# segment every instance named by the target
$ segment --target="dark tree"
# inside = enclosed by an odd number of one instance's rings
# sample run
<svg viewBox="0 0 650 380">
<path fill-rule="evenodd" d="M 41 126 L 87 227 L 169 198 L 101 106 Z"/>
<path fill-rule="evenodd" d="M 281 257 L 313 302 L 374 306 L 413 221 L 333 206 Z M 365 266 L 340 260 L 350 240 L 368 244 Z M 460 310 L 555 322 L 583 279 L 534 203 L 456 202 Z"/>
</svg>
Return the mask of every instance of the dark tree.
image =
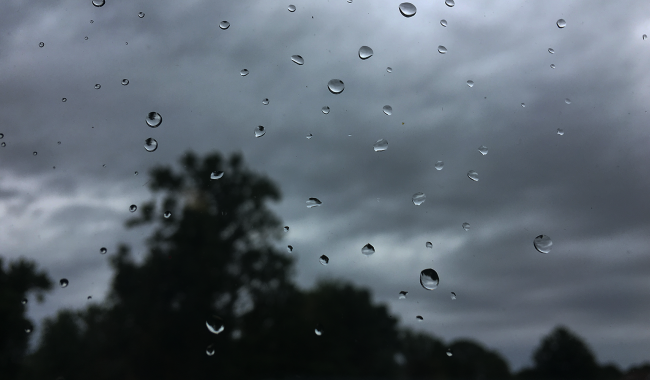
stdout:
<svg viewBox="0 0 650 380">
<path fill-rule="evenodd" d="M 571 332 L 567 328 L 559 326 L 555 328 L 550 334 L 543 339 L 540 345 L 535 351 L 533 357 L 535 366 L 534 371 L 535 377 L 539 379 L 558 380 L 592 380 L 598 375 L 599 369 L 595 357 L 585 342 L 579 337 Z"/>
</svg>

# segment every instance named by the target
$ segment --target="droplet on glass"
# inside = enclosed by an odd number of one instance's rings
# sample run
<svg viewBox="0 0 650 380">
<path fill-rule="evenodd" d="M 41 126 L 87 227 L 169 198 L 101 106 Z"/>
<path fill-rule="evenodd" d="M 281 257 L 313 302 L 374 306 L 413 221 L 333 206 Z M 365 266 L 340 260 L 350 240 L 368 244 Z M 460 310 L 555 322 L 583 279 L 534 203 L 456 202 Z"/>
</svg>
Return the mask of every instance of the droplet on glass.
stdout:
<svg viewBox="0 0 650 380">
<path fill-rule="evenodd" d="M 101 87 L 101 85 L 99 84 L 95 84 L 94 88 L 96 89 L 100 89 Z"/>
<path fill-rule="evenodd" d="M 129 207 L 129 211 L 133 213 L 133 212 L 137 211 L 137 206 L 134 204 L 133 204 Z"/>
<path fill-rule="evenodd" d="M 462 228 L 466 231 L 469 231 L 470 229 L 470 224 L 466 222 L 462 224 Z"/>
<path fill-rule="evenodd" d="M 373 51 L 370 47 L 366 46 L 361 46 L 358 51 L 358 55 L 360 59 L 365 60 L 369 58 L 373 55 Z"/>
<path fill-rule="evenodd" d="M 254 136 L 258 138 L 264 136 L 266 132 L 265 133 L 265 128 L 262 126 L 257 126 L 254 130 Z"/>
<path fill-rule="evenodd" d="M 230 27 L 230 23 L 227 21 L 222 21 L 221 23 L 220 21 L 219 27 L 223 30 L 225 30 L 229 28 Z"/>
<path fill-rule="evenodd" d="M 392 73 L 392 68 L 391 67 L 387 67 L 386 71 L 389 73 Z"/>
<path fill-rule="evenodd" d="M 571 101 L 568 97 L 567 99 L 566 97 L 565 102 L 567 105 L 572 103 L 571 102 Z"/>
<path fill-rule="evenodd" d="M 207 346 L 206 351 L 206 355 L 209 356 L 213 356 L 215 352 L 214 346 L 215 345 L 211 344 Z"/>
<path fill-rule="evenodd" d="M 210 179 L 215 180 L 220 179 L 223 177 L 224 173 L 223 171 L 213 171 L 210 175 Z"/>
<path fill-rule="evenodd" d="M 466 82 L 467 84 L 470 88 L 474 86 L 474 82 L 471 80 L 469 80 Z"/>
<path fill-rule="evenodd" d="M 317 326 L 314 331 L 317 336 L 321 336 L 323 332 L 323 329 L 321 325 L 320 324 L 318 325 Z"/>
<path fill-rule="evenodd" d="M 4 138 L 4 134 L 2 133 L 0 133 L 0 139 Z"/>
<path fill-rule="evenodd" d="M 441 22 L 440 23 L 443 27 L 447 27 L 448 23 L 447 24 L 447 20 L 443 19 L 439 21 Z"/>
<path fill-rule="evenodd" d="M 219 317 L 215 315 L 214 315 L 209 318 L 208 318 L 206 322 L 206 326 L 210 332 L 214 334 L 218 334 L 224 331 L 226 329 L 225 328 L 223 320 Z"/>
<path fill-rule="evenodd" d="M 85 35 L 84 40 L 88 40 L 88 36 L 86 36 Z"/>
<path fill-rule="evenodd" d="M 105 5 L 105 0 L 92 0 L 92 4 L 96 7 L 101 7 Z"/>
<path fill-rule="evenodd" d="M 21 302 L 21 304 L 22 304 L 24 305 L 28 303 L 28 300 L 25 298 L 23 298 Z"/>
<path fill-rule="evenodd" d="M 158 145 L 157 141 L 155 139 L 151 138 L 147 138 L 145 141 L 145 143 L 144 147 L 147 152 L 153 152 L 157 149 Z"/>
<path fill-rule="evenodd" d="M 28 334 L 32 332 L 32 329 L 29 327 L 28 327 L 24 329 L 25 333 L 29 333 Z"/>
<path fill-rule="evenodd" d="M 417 10 L 415 6 L 411 3 L 405 2 L 399 5 L 399 10 L 401 14 L 405 17 L 411 17 L 415 15 Z"/>
<path fill-rule="evenodd" d="M 263 105 L 267 105 L 269 104 L 269 100 L 268 98 L 264 98 L 262 102 Z"/>
<path fill-rule="evenodd" d="M 40 42 L 39 44 L 39 48 L 40 46 L 41 48 L 44 47 L 44 42 Z"/>
<path fill-rule="evenodd" d="M 88 295 L 90 296 L 87 296 L 88 301 L 89 300 L 92 299 L 92 296 Z"/>
<path fill-rule="evenodd" d="M 0 145 L 2 147 L 6 147 L 6 143 L 4 142 L 3 141 Z"/>
<path fill-rule="evenodd" d="M 413 194 L 412 199 L 413 204 L 417 206 L 418 206 L 424 203 L 426 199 L 426 195 L 425 194 L 421 192 L 416 192 L 418 193 Z"/>
<path fill-rule="evenodd" d="M 293 246 L 292 245 L 288 245 L 287 248 L 287 250 L 290 254 L 293 250 Z"/>
<path fill-rule="evenodd" d="M 392 115 L 392 107 L 389 105 L 385 105 L 383 108 L 383 112 L 387 115 Z"/>
<path fill-rule="evenodd" d="M 106 254 L 107 252 L 107 248 L 103 247 L 101 248 L 100 249 L 100 254 Z"/>
<path fill-rule="evenodd" d="M 436 271 L 430 268 L 421 271 L 420 276 L 420 282 L 423 288 L 427 290 L 431 290 L 436 289 L 439 284 L 439 279 L 438 275 Z"/>
<path fill-rule="evenodd" d="M 37 156 L 38 153 L 35 151 L 33 152 L 33 156 Z"/>
<path fill-rule="evenodd" d="M 559 128 L 557 130 L 557 134 L 561 136 L 565 134 L 564 133 L 563 129 Z"/>
<path fill-rule="evenodd" d="M 445 46 L 439 45 L 438 48 L 438 52 L 441 54 L 445 54 L 447 52 L 447 48 Z"/>
<path fill-rule="evenodd" d="M 551 54 L 554 54 L 555 52 L 553 48 L 548 48 L 548 52 Z"/>
<path fill-rule="evenodd" d="M 526 107 L 525 103 L 521 103 L 521 107 L 524 108 Z"/>
<path fill-rule="evenodd" d="M 550 252 L 553 243 L 550 237 L 546 235 L 538 235 L 534 240 L 534 245 L 535 249 L 541 253 L 545 254 Z"/>
<path fill-rule="evenodd" d="M 162 118 L 160 114 L 156 112 L 149 112 L 146 117 L 146 122 L 149 127 L 154 128 L 158 127 L 162 122 Z"/>
<path fill-rule="evenodd" d="M 127 79 L 123 79 L 121 82 L 122 85 L 125 86 L 129 84 L 129 80 Z"/>
<path fill-rule="evenodd" d="M 558 27 L 559 28 L 565 28 L 566 24 L 566 21 L 564 19 L 560 19 L 558 20 L 557 20 L 556 24 Z"/>
<path fill-rule="evenodd" d="M 322 255 L 321 257 L 320 255 L 319 262 L 323 265 L 328 265 L 329 261 L 329 259 L 326 255 Z"/>
<path fill-rule="evenodd" d="M 468 178 L 472 180 L 473 181 L 478 181 L 479 179 L 478 173 L 476 171 L 472 170 L 469 170 L 467 174 Z"/>
<path fill-rule="evenodd" d="M 143 12 L 139 12 L 138 15 L 139 18 L 143 18 L 145 15 L 145 13 Z"/>
<path fill-rule="evenodd" d="M 311 133 L 306 136 L 307 139 L 311 139 L 313 137 L 313 133 L 312 135 Z"/>
<path fill-rule="evenodd" d="M 169 219 L 172 215 L 173 214 L 169 211 L 165 211 L 163 215 L 163 216 L 165 219 Z"/>
<path fill-rule="evenodd" d="M 66 288 L 69 284 L 69 282 L 66 278 L 62 278 L 59 283 L 62 288 Z"/>
<path fill-rule="evenodd" d="M 645 34 L 643 34 L 642 39 L 645 40 L 649 37 Z"/>
<path fill-rule="evenodd" d="M 92 20 L 90 20 L 91 25 L 93 23 L 95 22 Z"/>
<path fill-rule="evenodd" d="M 309 198 L 306 202 L 307 208 L 312 208 L 320 206 L 322 203 L 319 199 L 315 198 Z"/>
<path fill-rule="evenodd" d="M 451 292 L 451 298 L 452 300 L 456 300 L 457 298 L 456 294 L 455 292 Z"/>
<path fill-rule="evenodd" d="M 398 299 L 406 299 L 407 297 L 408 292 L 406 291 L 401 291 L 400 290 Z"/>
<path fill-rule="evenodd" d="M 62 102 L 66 102 L 67 100 L 68 99 L 64 97 L 63 99 L 62 97 Z"/>
<path fill-rule="evenodd" d="M 362 254 L 369 256 L 375 253 L 375 248 L 369 243 L 365 245 L 364 245 L 361 250 Z"/>
<path fill-rule="evenodd" d="M 455 1 L 453 0 L 445 0 L 445 4 L 449 7 L 453 7 L 455 5 Z"/>
<path fill-rule="evenodd" d="M 323 106 L 322 109 L 323 114 L 329 114 L 330 110 L 330 107 L 326 106 Z"/>
<path fill-rule="evenodd" d="M 446 354 L 449 358 L 450 357 L 454 355 L 453 354 L 451 350 L 452 349 L 447 349 Z"/>
<path fill-rule="evenodd" d="M 135 171 L 134 174 L 136 176 L 139 174 L 138 171 Z"/>
<path fill-rule="evenodd" d="M 304 63 L 304 59 L 299 55 L 292 55 L 291 58 L 291 60 L 295 63 L 299 65 L 303 65 Z"/>
<path fill-rule="evenodd" d="M 416 319 L 418 322 L 422 322 L 423 321 L 423 317 L 419 315 L 418 316 L 417 314 Z"/>
<path fill-rule="evenodd" d="M 479 152 L 483 155 L 487 155 L 488 153 L 488 148 L 485 146 L 483 145 L 478 148 Z"/>
<path fill-rule="evenodd" d="M 243 76 L 247 76 L 249 74 L 249 70 L 245 69 L 243 69 L 240 71 L 240 75 Z"/>
<path fill-rule="evenodd" d="M 284 226 L 283 230 L 285 231 L 283 232 L 289 232 L 290 229 L 289 226 Z"/>
<path fill-rule="evenodd" d="M 551 63 L 550 68 L 555 69 L 556 68 L 555 64 L 552 64 Z"/>
<path fill-rule="evenodd" d="M 432 249 L 432 247 L 433 247 L 431 242 L 426 242 L 425 247 L 426 245 L 426 248 Z"/>
<path fill-rule="evenodd" d="M 388 146 L 388 141 L 384 139 L 381 139 L 377 141 L 373 146 L 375 152 L 379 152 L 387 150 Z"/>
<path fill-rule="evenodd" d="M 434 166 L 437 171 L 438 169 L 438 171 L 443 169 L 444 167 L 444 162 L 442 161 L 437 161 L 435 165 Z"/>
<path fill-rule="evenodd" d="M 334 94 L 340 94 L 344 89 L 344 84 L 341 80 L 337 79 L 333 79 L 329 81 L 327 86 L 328 86 L 329 91 Z"/>
<path fill-rule="evenodd" d="M 296 6 L 294 5 L 289 5 L 288 7 L 288 11 L 291 12 L 295 12 L 296 8 Z"/>
</svg>

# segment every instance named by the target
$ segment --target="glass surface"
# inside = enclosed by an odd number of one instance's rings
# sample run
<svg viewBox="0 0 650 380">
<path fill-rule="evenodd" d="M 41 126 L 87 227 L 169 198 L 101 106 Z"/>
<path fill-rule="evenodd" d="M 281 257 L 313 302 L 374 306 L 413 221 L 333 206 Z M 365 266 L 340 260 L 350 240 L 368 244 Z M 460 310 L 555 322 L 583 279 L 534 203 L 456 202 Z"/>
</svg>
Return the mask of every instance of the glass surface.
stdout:
<svg viewBox="0 0 650 380">
<path fill-rule="evenodd" d="M 551 347 L 566 347 L 570 355 L 591 350 L 601 378 L 615 380 L 631 368 L 650 361 L 650 297 L 648 131 L 650 2 L 457 2 L 326 1 L 90 1 L 0 2 L 0 65 L 3 74 L 0 107 L 0 326 L 0 369 L 11 379 L 96 377 L 101 378 L 286 378 L 309 377 L 463 378 L 456 370 L 489 356 L 494 366 L 467 378 L 517 375 L 522 379 L 553 377 Z M 439 278 L 432 291 L 420 285 L 420 273 L 430 267 Z M 488 351 L 470 355 L 479 343 Z"/>
</svg>

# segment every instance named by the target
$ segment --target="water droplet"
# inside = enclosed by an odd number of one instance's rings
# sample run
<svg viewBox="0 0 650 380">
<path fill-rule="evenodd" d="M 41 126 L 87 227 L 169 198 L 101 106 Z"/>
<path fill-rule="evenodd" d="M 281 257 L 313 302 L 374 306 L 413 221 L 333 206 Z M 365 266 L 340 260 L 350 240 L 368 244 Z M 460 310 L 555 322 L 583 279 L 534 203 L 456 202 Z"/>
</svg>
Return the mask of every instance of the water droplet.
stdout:
<svg viewBox="0 0 650 380">
<path fill-rule="evenodd" d="M 550 252 L 551 251 L 552 241 L 550 237 L 546 235 L 538 235 L 534 240 L 534 245 L 535 249 L 541 253 L 545 254 Z"/>
<path fill-rule="evenodd" d="M 392 73 L 392 68 L 391 67 L 387 67 L 386 71 L 389 73 Z"/>
<path fill-rule="evenodd" d="M 28 301 L 25 297 L 24 299 L 22 299 L 21 303 L 24 305 L 28 303 Z"/>
<path fill-rule="evenodd" d="M 438 52 L 441 54 L 445 54 L 447 52 L 447 48 L 445 46 L 439 45 L 438 48 Z"/>
<path fill-rule="evenodd" d="M 470 227 L 470 224 L 466 222 L 462 224 L 462 228 L 466 231 L 469 231 Z"/>
<path fill-rule="evenodd" d="M 223 30 L 225 30 L 229 28 L 230 27 L 230 23 L 227 21 L 222 21 L 221 23 L 220 21 L 219 27 Z"/>
<path fill-rule="evenodd" d="M 373 55 L 373 51 L 370 47 L 366 46 L 361 46 L 358 51 L 358 55 L 360 59 L 365 60 L 369 58 Z"/>
<path fill-rule="evenodd" d="M 101 85 L 99 84 L 95 84 L 94 87 L 96 89 L 100 89 L 101 87 Z"/>
<path fill-rule="evenodd" d="M 66 278 L 62 278 L 59 283 L 62 288 L 66 288 L 69 284 L 69 282 Z"/>
<path fill-rule="evenodd" d="M 39 44 L 39 48 L 40 46 L 41 48 L 44 47 L 44 42 L 40 42 Z"/>
<path fill-rule="evenodd" d="M 398 299 L 406 299 L 407 297 L 408 292 L 406 291 L 401 291 L 400 290 Z"/>
<path fill-rule="evenodd" d="M 392 115 L 392 107 L 389 105 L 385 105 L 383 108 L 383 112 L 387 115 Z"/>
<path fill-rule="evenodd" d="M 137 206 L 134 204 L 133 204 L 129 207 L 129 211 L 133 213 L 133 212 L 137 211 Z"/>
<path fill-rule="evenodd" d="M 452 349 L 447 349 L 446 354 L 449 358 L 450 357 L 454 355 L 453 354 L 451 350 Z"/>
<path fill-rule="evenodd" d="M 322 255 L 321 257 L 320 255 L 319 262 L 323 265 L 328 265 L 329 261 L 329 259 L 326 255 Z"/>
<path fill-rule="evenodd" d="M 384 139 L 381 139 L 377 141 L 373 146 L 375 152 L 379 152 L 387 150 L 388 146 L 388 141 Z"/>
<path fill-rule="evenodd" d="M 429 290 L 436 289 L 439 284 L 439 279 L 438 275 L 436 271 L 430 268 L 421 271 L 420 276 L 420 282 L 423 288 Z"/>
<path fill-rule="evenodd" d="M 319 199 L 315 198 L 309 198 L 306 202 L 307 208 L 312 208 L 320 206 L 322 203 Z"/>
<path fill-rule="evenodd" d="M 92 0 L 92 4 L 96 7 L 101 7 L 105 5 L 105 0 Z"/>
<path fill-rule="evenodd" d="M 144 147 L 147 152 L 153 152 L 157 149 L 158 145 L 157 141 L 155 139 L 151 138 L 147 138 L 145 141 L 145 143 Z"/>
<path fill-rule="evenodd" d="M 329 81 L 327 86 L 328 86 L 329 91 L 334 94 L 340 94 L 344 89 L 344 84 L 341 80 L 337 79 L 333 79 Z"/>
<path fill-rule="evenodd" d="M 100 254 L 105 254 L 107 253 L 107 249 L 105 247 L 101 247 L 103 248 L 100 248 Z"/>
<path fill-rule="evenodd" d="M 369 243 L 364 246 L 363 246 L 361 251 L 363 255 L 369 256 L 375 253 L 375 248 Z"/>
<path fill-rule="evenodd" d="M 32 332 L 32 329 L 29 327 L 25 328 L 25 333 L 29 333 L 28 334 Z"/>
<path fill-rule="evenodd" d="M 314 331 L 317 336 L 321 336 L 323 332 L 322 326 L 320 326 L 320 324 L 318 325 L 317 326 Z"/>
<path fill-rule="evenodd" d="M 455 292 L 451 292 L 451 298 L 452 300 L 456 300 L 457 298 L 456 294 Z"/>
<path fill-rule="evenodd" d="M 0 133 L 0 139 L 4 138 L 4 134 L 2 133 Z"/>
<path fill-rule="evenodd" d="M 33 156 L 37 156 L 38 153 L 35 151 L 33 152 Z"/>
<path fill-rule="evenodd" d="M 442 170 L 444 167 L 444 162 L 442 161 L 437 161 L 435 165 L 434 166 L 436 170 Z"/>
<path fill-rule="evenodd" d="M 158 127 L 162 122 L 162 118 L 160 114 L 156 112 L 149 112 L 146 117 L 146 122 L 149 127 L 154 128 Z M 128 80 L 127 83 L 128 85 Z"/>
<path fill-rule="evenodd" d="M 125 86 L 129 84 L 129 80 L 127 79 L 123 79 L 121 82 L 122 85 Z"/>
<path fill-rule="evenodd" d="M 447 20 L 443 19 L 439 21 L 441 22 L 440 23 L 443 27 L 447 27 L 448 23 L 447 24 Z"/>
<path fill-rule="evenodd" d="M 289 226 L 284 226 L 284 232 L 289 232 L 290 229 Z"/>
<path fill-rule="evenodd" d="M 553 70 L 554 69 L 556 68 L 555 64 L 551 64 L 550 66 Z"/>
<path fill-rule="evenodd" d="M 139 18 L 143 18 L 145 15 L 145 13 L 143 12 L 139 12 L 138 15 Z"/>
<path fill-rule="evenodd" d="M 4 142 L 3 141 L 0 145 L 2 147 L 6 147 L 6 143 Z"/>
<path fill-rule="evenodd" d="M 163 216 L 165 219 L 169 219 L 172 215 L 173 214 L 169 211 L 165 211 L 163 215 Z"/>
<path fill-rule="evenodd" d="M 92 20 L 90 20 L 91 25 L 93 23 L 95 22 Z"/>
<path fill-rule="evenodd" d="M 224 331 L 225 329 L 224 323 L 222 319 L 215 315 L 212 315 L 206 322 L 206 326 L 210 332 L 214 334 L 218 334 Z"/>
<path fill-rule="evenodd" d="M 571 102 L 571 101 L 568 97 L 567 99 L 566 97 L 565 102 L 567 105 L 572 103 Z"/>
<path fill-rule="evenodd" d="M 551 54 L 554 54 L 555 52 L 553 48 L 548 48 L 548 52 Z"/>
<path fill-rule="evenodd" d="M 224 173 L 223 171 L 213 171 L 210 176 L 210 179 L 215 180 L 219 179 L 223 177 Z"/>
<path fill-rule="evenodd" d="M 293 250 L 293 246 L 289 245 L 287 246 L 287 250 L 290 254 Z"/>
<path fill-rule="evenodd" d="M 521 107 L 523 108 L 527 107 L 525 105 L 525 103 L 521 103 Z"/>
<path fill-rule="evenodd" d="M 455 1 L 453 0 L 445 0 L 445 4 L 449 7 L 453 7 L 455 5 Z"/>
<path fill-rule="evenodd" d="M 473 181 L 478 181 L 479 179 L 478 173 L 476 171 L 472 170 L 469 170 L 467 174 L 468 178 L 469 178 Z"/>
<path fill-rule="evenodd" d="M 399 10 L 402 15 L 406 17 L 411 17 L 415 15 L 417 10 L 415 6 L 411 3 L 405 2 L 399 5 Z"/>
<path fill-rule="evenodd" d="M 416 320 L 417 318 L 418 322 L 422 322 L 423 321 L 423 317 L 419 315 L 417 317 L 416 315 Z"/>
<path fill-rule="evenodd" d="M 86 40 L 88 40 L 88 37 L 86 36 L 83 38 Z"/>
<path fill-rule="evenodd" d="M 488 153 L 488 148 L 485 146 L 483 145 L 478 148 L 479 152 L 483 155 L 487 155 Z"/>
<path fill-rule="evenodd" d="M 206 355 L 209 356 L 213 356 L 215 352 L 214 346 L 215 345 L 211 344 L 207 346 L 206 351 Z"/>
<path fill-rule="evenodd" d="M 471 80 L 469 80 L 466 82 L 467 84 L 470 88 L 474 86 L 474 82 Z"/>
<path fill-rule="evenodd" d="M 304 59 L 299 55 L 292 55 L 291 58 L 291 60 L 295 63 L 299 65 L 303 65 L 304 63 Z"/>
<path fill-rule="evenodd" d="M 559 128 L 557 130 L 557 134 L 561 136 L 565 134 L 564 133 L 563 129 Z"/>
<path fill-rule="evenodd" d="M 426 195 L 425 194 L 421 192 L 416 192 L 418 193 L 413 194 L 412 199 L 412 203 L 413 201 L 414 205 L 418 206 L 424 203 L 426 199 Z"/>
<path fill-rule="evenodd" d="M 559 19 L 556 23 L 556 24 L 558 27 L 559 28 L 565 28 L 566 24 L 566 21 L 563 19 Z"/>
<path fill-rule="evenodd" d="M 649 37 L 645 34 L 643 34 L 642 39 L 645 40 Z"/>
<path fill-rule="evenodd" d="M 92 296 L 89 295 L 87 298 L 88 300 L 92 299 Z"/>
<path fill-rule="evenodd" d="M 289 5 L 288 7 L 288 11 L 291 12 L 295 12 L 296 8 L 296 6 L 294 5 Z"/>
<path fill-rule="evenodd" d="M 62 97 L 62 102 L 66 102 L 67 100 L 68 99 L 64 97 L 63 99 Z"/>
<path fill-rule="evenodd" d="M 136 176 L 139 174 L 138 171 L 135 171 L 134 174 Z"/>
<path fill-rule="evenodd" d="M 58 141 L 57 144 L 60 145 L 61 145 L 61 141 Z"/>
<path fill-rule="evenodd" d="M 265 133 L 265 129 L 263 126 L 259 126 L 254 129 L 254 133 L 255 137 L 259 138 L 260 137 L 264 136 L 266 132 Z"/>
<path fill-rule="evenodd" d="M 267 105 L 269 104 L 269 100 L 268 98 L 264 98 L 262 102 L 263 105 Z"/>
<path fill-rule="evenodd" d="M 307 139 L 311 139 L 313 136 L 311 133 L 306 136 Z"/>
<path fill-rule="evenodd" d="M 240 75 L 243 76 L 247 76 L 249 74 L 249 70 L 245 69 L 243 69 L 240 71 Z"/>
<path fill-rule="evenodd" d="M 426 242 L 425 247 L 426 245 L 426 248 L 432 249 L 432 247 L 433 247 L 431 242 Z"/>
</svg>

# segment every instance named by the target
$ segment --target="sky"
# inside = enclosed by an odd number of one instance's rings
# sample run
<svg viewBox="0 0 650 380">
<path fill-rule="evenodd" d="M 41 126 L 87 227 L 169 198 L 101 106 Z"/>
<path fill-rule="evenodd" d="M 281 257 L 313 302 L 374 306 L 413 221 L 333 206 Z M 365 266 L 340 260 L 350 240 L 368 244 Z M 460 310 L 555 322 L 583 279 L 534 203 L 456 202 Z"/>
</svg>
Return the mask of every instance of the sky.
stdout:
<svg viewBox="0 0 650 380">
<path fill-rule="evenodd" d="M 112 276 L 107 260 L 121 242 L 130 244 L 138 257 L 144 256 L 147 228 L 125 229 L 130 205 L 149 201 L 147 171 L 155 165 L 174 165 L 185 151 L 242 153 L 249 166 L 277 183 L 284 197 L 271 207 L 290 229 L 277 248 L 294 247 L 297 283 L 306 289 L 322 278 L 342 279 L 372 290 L 375 302 L 385 303 L 404 325 L 449 340 L 470 337 L 503 354 L 515 370 L 531 364 L 531 355 L 541 338 L 561 323 L 586 339 L 601 363 L 612 362 L 624 368 L 650 359 L 650 251 L 648 118 L 650 41 L 641 37 L 650 30 L 648 1 L 612 2 L 458 1 L 450 8 L 443 0 L 415 1 L 416 15 L 404 18 L 397 2 L 368 0 L 215 2 L 206 0 L 110 1 L 97 8 L 88 0 L 1 1 L 0 6 L 0 129 L 6 146 L 0 148 L 0 256 L 32 258 L 55 279 L 68 278 L 71 286 L 53 289 L 44 303 L 29 302 L 29 315 L 38 321 L 63 307 L 85 307 L 87 295 L 102 301 Z M 441 285 L 431 292 L 420 287 L 419 272 L 429 267 L 438 271 Z M 553 239 L 550 253 L 536 252 L 532 240 L 543 233 Z M 148 128 L 144 117 L 154 110 L 164 119 L 159 128 Z M 327 82 L 339 78 L 346 87 L 339 95 L 328 91 Z M 371 46 L 374 55 L 364 61 L 357 56 L 360 46 Z M 375 153 L 373 145 L 379 138 L 388 140 L 388 150 Z M 150 137 L 158 141 L 157 151 L 146 152 L 143 142 Z M 411 199 L 416 192 L 426 193 L 426 201 L 417 207 Z M 360 254 L 367 242 L 377 249 L 371 257 Z M 320 207 L 306 208 L 310 196 L 323 201 Z M 266 134 L 256 139 L 254 128 L 263 124 Z M 326 267 L 317 262 L 323 253 L 331 259 Z M 301 55 L 304 65 L 291 62 L 291 55 Z M 469 170 L 478 172 L 478 182 L 468 179 Z M 381 112 L 385 104 L 393 107 L 391 116 Z M 399 291 L 409 291 L 407 300 L 398 300 Z M 225 31 L 218 26 L 224 19 L 231 24 Z M 559 18 L 567 21 L 564 29 L 555 25 Z M 107 257 L 99 254 L 100 246 L 109 248 Z"/>
</svg>

